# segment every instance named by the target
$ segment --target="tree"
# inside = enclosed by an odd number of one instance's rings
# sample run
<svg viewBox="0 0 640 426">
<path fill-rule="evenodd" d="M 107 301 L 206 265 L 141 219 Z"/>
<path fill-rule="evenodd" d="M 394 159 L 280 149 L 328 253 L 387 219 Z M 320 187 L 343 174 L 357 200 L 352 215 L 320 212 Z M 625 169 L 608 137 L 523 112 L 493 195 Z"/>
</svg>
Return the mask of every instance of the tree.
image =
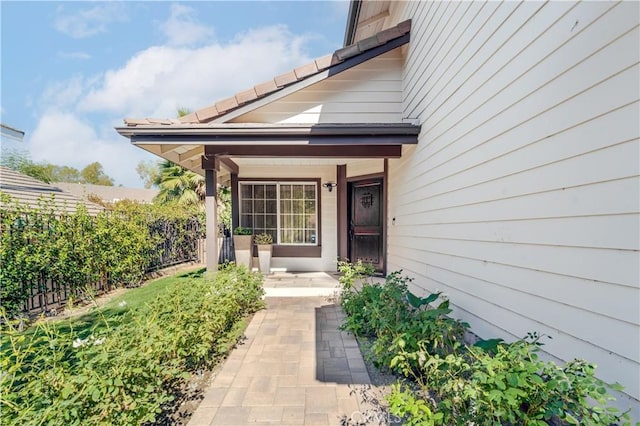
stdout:
<svg viewBox="0 0 640 426">
<path fill-rule="evenodd" d="M 82 179 L 82 183 L 101 185 L 110 186 L 114 186 L 114 180 L 104 173 L 103 166 L 98 162 L 93 162 L 85 167 L 80 171 L 80 175 Z"/>
<path fill-rule="evenodd" d="M 26 151 L 7 151 L 3 150 L 0 160 L 0 165 L 29 176 L 46 183 L 50 183 L 52 179 L 51 167 L 43 163 L 39 164 L 33 162 Z"/>
<path fill-rule="evenodd" d="M 159 181 L 160 171 L 159 162 L 149 160 L 151 161 L 141 161 L 136 165 L 136 170 L 141 179 L 143 180 L 145 188 L 149 189 L 150 188 L 155 185 L 155 183 Z"/>
<path fill-rule="evenodd" d="M 3 150 L 0 159 L 1 165 L 46 183 L 64 182 L 69 183 L 84 183 L 113 186 L 115 181 L 104 173 L 102 165 L 98 162 L 91 163 L 80 171 L 72 166 L 61 166 L 45 162 L 37 163 L 31 160 L 28 152 L 24 151 L 7 151 Z"/>
<path fill-rule="evenodd" d="M 62 166 L 52 165 L 52 181 L 55 182 L 80 183 L 82 180 L 79 170 L 73 167 L 67 166 Z"/>
<path fill-rule="evenodd" d="M 166 160 L 159 164 L 159 174 L 153 184 L 160 189 L 159 194 L 155 197 L 155 201 L 161 204 L 195 205 L 204 206 L 205 194 L 205 182 L 203 177 L 176 164 L 170 161 Z"/>
</svg>

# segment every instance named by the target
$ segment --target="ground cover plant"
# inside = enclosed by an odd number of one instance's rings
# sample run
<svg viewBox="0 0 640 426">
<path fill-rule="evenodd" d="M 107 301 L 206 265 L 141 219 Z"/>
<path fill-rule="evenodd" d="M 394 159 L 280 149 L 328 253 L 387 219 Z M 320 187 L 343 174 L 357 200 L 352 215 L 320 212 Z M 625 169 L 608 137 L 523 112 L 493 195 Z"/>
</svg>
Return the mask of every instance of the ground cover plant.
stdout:
<svg viewBox="0 0 640 426">
<path fill-rule="evenodd" d="M 58 321 L 40 321 L 34 328 L 20 333 L 11 322 L 4 325 L 0 361 L 0 404 L 0 424 L 7 425 L 40 424 L 50 425 L 109 424 L 154 424 L 174 409 L 172 402 L 188 378 L 193 374 L 218 362 L 233 346 L 239 337 L 238 326 L 245 316 L 262 307 L 262 277 L 241 267 L 226 266 L 213 277 L 187 275 L 169 280 L 162 280 L 138 289 L 83 317 Z"/>
<path fill-rule="evenodd" d="M 540 358 L 541 336 L 533 333 L 511 344 L 498 339 L 482 340 L 470 346 L 464 339 L 469 324 L 450 318 L 449 302 L 437 292 L 421 298 L 407 290 L 411 279 L 398 272 L 390 273 L 383 284 L 366 279 L 373 271 L 363 263 L 352 264 L 344 262 L 339 265 L 343 290 L 341 302 L 346 318 L 342 327 L 360 336 L 372 339 L 371 353 L 377 366 L 391 370 L 403 379 L 393 386 L 387 398 L 389 413 L 409 425 L 524 425 L 535 426 L 558 425 L 597 425 L 630 424 L 628 413 L 621 413 L 609 404 L 613 399 L 610 389 L 623 390 L 620 385 L 608 385 L 594 376 L 595 366 L 584 360 L 575 359 L 562 366 Z"/>
</svg>

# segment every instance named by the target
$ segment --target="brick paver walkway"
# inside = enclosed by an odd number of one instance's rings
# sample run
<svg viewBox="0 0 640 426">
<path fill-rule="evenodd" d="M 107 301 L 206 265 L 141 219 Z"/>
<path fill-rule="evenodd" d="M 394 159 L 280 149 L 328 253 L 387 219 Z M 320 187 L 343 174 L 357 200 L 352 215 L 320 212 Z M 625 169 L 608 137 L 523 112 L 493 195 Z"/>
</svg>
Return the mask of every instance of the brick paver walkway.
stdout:
<svg viewBox="0 0 640 426">
<path fill-rule="evenodd" d="M 204 395 L 204 399 L 192 417 L 189 426 L 266 424 L 285 425 L 338 425 L 342 415 L 351 416 L 362 411 L 357 396 L 350 394 L 355 385 L 369 384 L 370 380 L 356 341 L 350 334 L 338 330 L 343 315 L 339 307 L 324 296 L 288 297 L 268 297 L 266 309 L 256 313 L 246 331 L 246 340 L 232 352 Z M 269 296 L 269 288 L 289 288 L 289 295 L 295 296 L 300 288 L 314 288 L 308 281 L 316 280 L 320 289 L 335 286 L 335 279 L 327 275 L 282 275 L 267 278 L 265 286 Z M 310 290 L 301 290 L 306 296 Z"/>
</svg>

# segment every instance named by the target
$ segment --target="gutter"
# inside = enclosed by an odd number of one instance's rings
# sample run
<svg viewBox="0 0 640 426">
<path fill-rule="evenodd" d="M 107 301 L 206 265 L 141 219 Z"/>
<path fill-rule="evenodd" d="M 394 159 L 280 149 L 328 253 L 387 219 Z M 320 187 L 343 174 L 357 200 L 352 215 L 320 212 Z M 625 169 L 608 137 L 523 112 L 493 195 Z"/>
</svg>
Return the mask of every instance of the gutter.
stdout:
<svg viewBox="0 0 640 426">
<path fill-rule="evenodd" d="M 232 123 L 216 125 L 207 124 L 195 125 L 153 125 L 116 127 L 117 132 L 121 135 L 129 138 L 139 136 L 174 136 L 176 141 L 191 136 L 228 136 L 243 137 L 252 136 L 263 137 L 286 136 L 291 137 L 303 135 L 322 136 L 395 135 L 418 135 L 421 127 L 408 123 L 327 124 L 303 125 L 284 125 Z"/>
<path fill-rule="evenodd" d="M 359 16 L 362 4 L 362 0 L 351 0 L 351 1 L 347 18 L 347 24 L 345 32 L 344 45 L 343 47 L 346 47 L 352 44 L 354 39 L 358 21 Z"/>
</svg>

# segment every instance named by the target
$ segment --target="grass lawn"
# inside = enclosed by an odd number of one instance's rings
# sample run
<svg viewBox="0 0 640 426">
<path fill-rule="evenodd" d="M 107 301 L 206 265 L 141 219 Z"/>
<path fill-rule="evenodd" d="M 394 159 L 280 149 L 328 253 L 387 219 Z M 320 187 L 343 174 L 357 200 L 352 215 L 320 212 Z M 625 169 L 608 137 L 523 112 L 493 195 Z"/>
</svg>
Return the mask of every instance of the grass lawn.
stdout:
<svg viewBox="0 0 640 426">
<path fill-rule="evenodd" d="M 126 313 L 139 309 L 160 295 L 195 278 L 202 277 L 205 270 L 203 267 L 192 271 L 184 272 L 154 280 L 145 284 L 141 287 L 129 289 L 100 306 L 93 308 L 86 313 L 58 320 L 52 320 L 59 330 L 64 332 L 73 330 L 78 333 L 84 338 L 92 332 L 99 332 L 108 326 L 115 327 L 121 323 Z"/>
</svg>

